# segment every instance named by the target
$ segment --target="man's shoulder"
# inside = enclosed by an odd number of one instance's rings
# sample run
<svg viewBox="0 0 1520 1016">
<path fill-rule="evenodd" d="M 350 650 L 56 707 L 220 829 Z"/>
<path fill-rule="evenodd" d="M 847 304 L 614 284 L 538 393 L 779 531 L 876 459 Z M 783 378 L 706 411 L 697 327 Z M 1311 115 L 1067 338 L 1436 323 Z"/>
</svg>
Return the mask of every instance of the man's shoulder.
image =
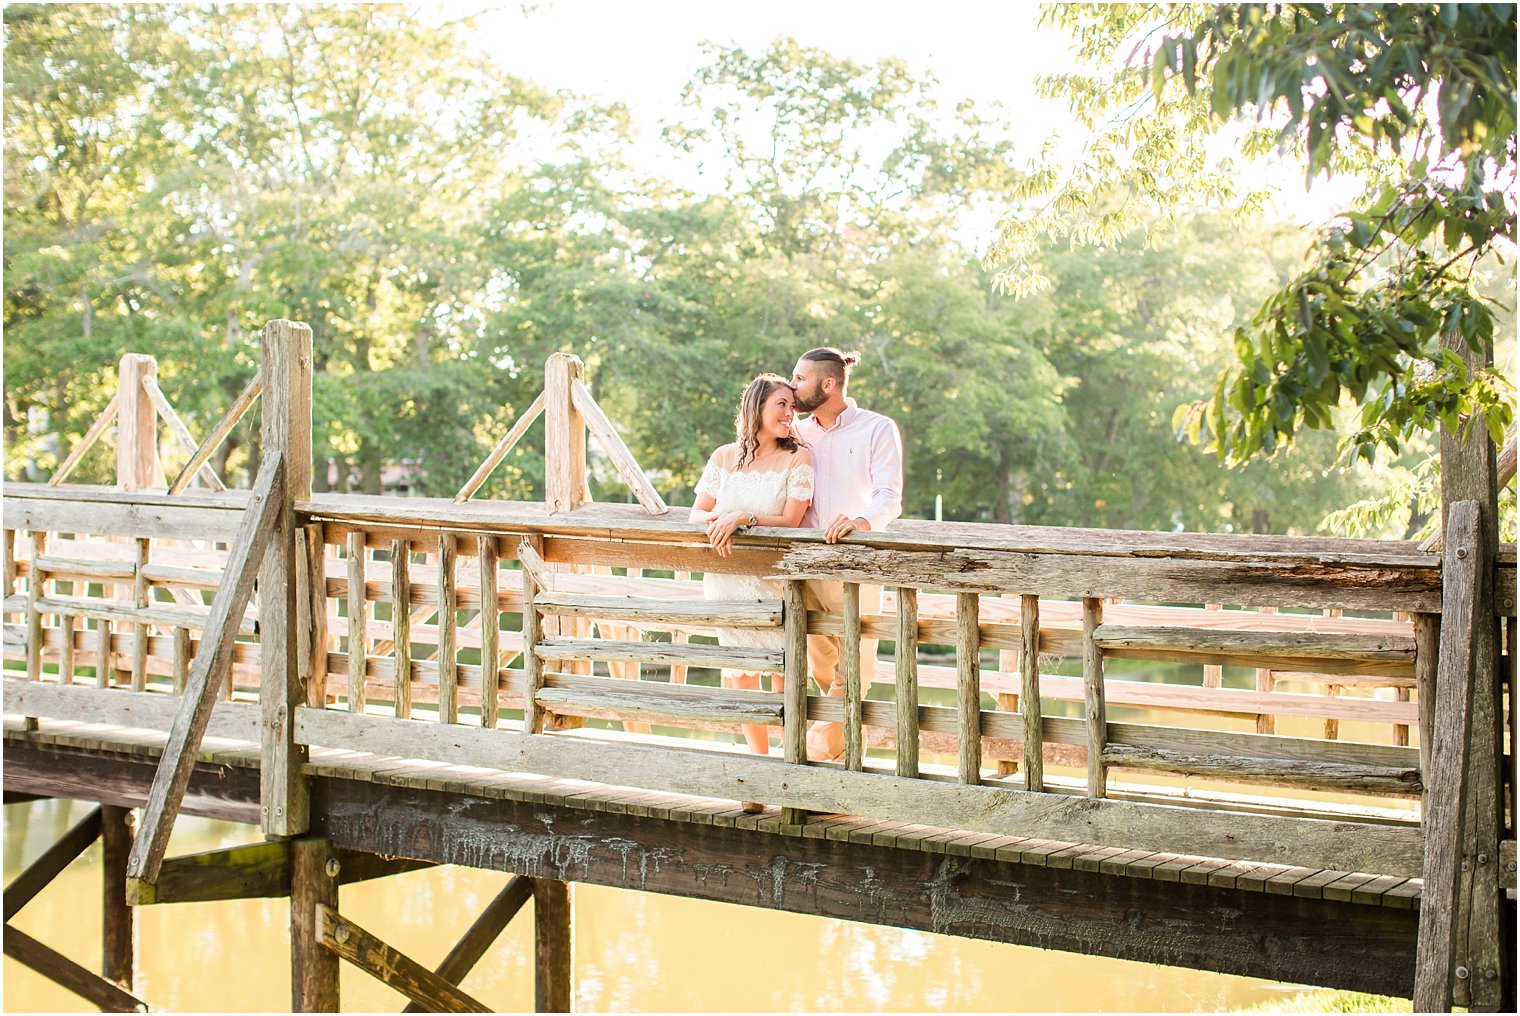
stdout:
<svg viewBox="0 0 1520 1016">
<path fill-rule="evenodd" d="M 896 429 L 897 425 L 894 419 L 884 413 L 857 406 L 857 414 L 856 418 L 860 425 L 874 427 L 889 426 Z"/>
</svg>

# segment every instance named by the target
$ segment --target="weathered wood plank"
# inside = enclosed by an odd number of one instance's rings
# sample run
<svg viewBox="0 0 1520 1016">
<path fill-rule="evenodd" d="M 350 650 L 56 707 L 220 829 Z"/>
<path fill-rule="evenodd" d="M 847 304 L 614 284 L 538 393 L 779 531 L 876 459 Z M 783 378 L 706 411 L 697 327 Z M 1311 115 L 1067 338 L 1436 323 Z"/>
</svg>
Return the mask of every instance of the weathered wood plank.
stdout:
<svg viewBox="0 0 1520 1016">
<path fill-rule="evenodd" d="M 746 755 L 597 742 L 576 738 L 530 736 L 512 731 L 457 727 L 305 709 L 297 713 L 298 734 L 303 743 L 576 779 L 732 800 L 761 800 L 785 806 L 1001 834 L 1045 837 L 1071 843 L 1177 850 L 1204 856 L 1293 862 L 1324 868 L 1415 874 L 1419 869 L 1422 842 L 1419 829 L 1361 823 L 1210 811 L 1177 806 L 1018 792 L 995 786 L 970 786 L 848 771 L 840 767 L 807 767 Z"/>
<path fill-rule="evenodd" d="M 265 459 L 253 490 L 243 526 L 230 554 L 228 581 L 218 591 L 212 605 L 211 617 L 176 714 L 129 864 L 129 877 L 154 882 L 199 744 L 211 719 L 220 676 L 231 663 L 233 618 L 240 617 L 249 600 L 259 565 L 277 532 L 285 482 L 284 456 L 278 451 L 272 451 Z M 266 673 L 265 690 L 279 687 Z M 265 754 L 265 770 L 270 766 L 270 754 Z M 269 654 L 273 646 L 266 642 L 264 652 Z M 266 707 L 263 714 L 267 723 L 270 712 Z"/>
<path fill-rule="evenodd" d="M 533 880 L 522 876 L 514 876 L 472 924 L 434 971 L 437 976 L 456 985 L 463 980 L 533 894 Z M 420 1012 L 424 1010 L 413 1001 L 402 1012 Z"/>
<path fill-rule="evenodd" d="M 5 526 L 19 529 L 113 536 L 227 541 L 235 537 L 243 503 L 227 503 L 214 506 L 199 504 L 161 504 L 146 498 L 139 503 L 72 499 L 61 497 L 41 499 L 18 496 L 8 483 L 3 509 Z M 247 492 L 238 491 L 221 496 L 237 495 L 240 502 Z M 53 493 L 61 495 L 66 492 L 61 488 Z"/>
<path fill-rule="evenodd" d="M 1103 755 L 1107 737 L 1107 726 L 1103 653 L 1095 635 L 1102 622 L 1102 599 L 1088 597 L 1083 599 L 1083 677 L 1085 692 L 1085 717 L 1088 753 L 1087 790 L 1089 797 L 1100 798 L 1106 796 L 1107 773 Z"/>
<path fill-rule="evenodd" d="M 349 533 L 346 544 L 348 581 L 347 609 L 348 613 L 348 632 L 346 652 L 348 662 L 347 699 L 349 711 L 360 712 L 365 711 L 365 666 L 368 654 L 367 630 L 370 618 L 370 606 L 365 590 L 366 553 L 362 533 Z"/>
<path fill-rule="evenodd" d="M 783 760 L 796 768 L 807 761 L 807 692 L 808 672 L 806 635 L 807 627 L 807 613 L 804 583 L 793 580 L 785 583 L 783 591 L 784 645 L 782 669 L 784 704 L 781 746 Z M 805 812 L 800 808 L 783 805 L 782 822 L 788 825 L 800 825 L 806 821 Z M 741 801 L 772 800 L 746 790 L 734 796 Z"/>
<path fill-rule="evenodd" d="M 579 686 L 595 682 L 597 687 L 556 687 L 554 680 L 537 694 L 538 700 L 556 714 L 575 715 L 594 715 L 613 714 L 641 719 L 662 718 L 674 721 L 782 725 L 783 707 L 781 694 L 704 687 L 702 697 L 667 694 L 666 688 L 689 688 L 694 686 L 669 686 L 580 676 Z"/>
<path fill-rule="evenodd" d="M 543 392 L 545 433 L 545 504 L 551 514 L 570 513 L 590 500 L 586 480 L 585 421 L 573 401 L 572 384 L 582 376 L 583 364 L 579 358 L 565 353 L 553 353 L 546 362 Z"/>
<path fill-rule="evenodd" d="M 291 889 L 291 841 L 267 841 L 167 858 L 162 862 L 157 883 L 130 882 L 128 899 L 135 906 L 187 902 L 201 902 L 289 896 Z"/>
<path fill-rule="evenodd" d="M 1153 770 L 1221 779 L 1239 779 L 1274 782 L 1315 789 L 1390 794 L 1417 795 L 1421 788 L 1419 771 L 1415 768 L 1396 768 L 1328 762 L 1254 758 L 1238 755 L 1212 755 L 1174 750 L 1135 747 L 1110 743 L 1103 748 L 1103 761 L 1106 766 Z"/>
<path fill-rule="evenodd" d="M 70 686 L 41 682 L 21 682 L 8 678 L 4 683 L 4 708 L 6 712 L 136 728 L 169 730 L 183 704 L 183 699 L 154 692 L 135 693 L 124 689 L 102 690 L 87 686 Z M 250 741 L 258 741 L 258 708 L 254 703 L 221 702 L 216 704 L 207 728 L 209 736 Z"/>
<path fill-rule="evenodd" d="M 620 477 L 641 505 L 652 515 L 665 515 L 669 508 L 649 481 L 614 425 L 577 376 L 570 381 L 570 393 L 574 408 L 581 414 L 587 429 L 596 438 L 610 458 Z"/>
<path fill-rule="evenodd" d="M 328 951 L 358 967 L 388 986 L 400 992 L 430 1012 L 491 1012 L 489 1008 L 341 915 L 330 904 L 318 903 L 316 907 L 316 941 Z M 335 1006 L 327 1008 L 297 1006 L 295 1011 L 335 1011 Z"/>
<path fill-rule="evenodd" d="M 186 489 L 194 476 L 241 420 L 263 389 L 263 371 L 255 373 L 223 416 L 209 431 L 180 472 L 168 486 L 169 494 L 178 494 Z"/>
<path fill-rule="evenodd" d="M 441 534 L 439 548 L 438 591 L 439 603 L 436 656 L 439 687 L 439 719 L 445 723 L 454 723 L 458 721 L 457 620 L 456 570 L 457 562 L 457 546 L 453 535 Z"/>
<path fill-rule="evenodd" d="M 57 613 L 68 612 L 84 618 L 124 621 L 135 625 L 140 624 L 164 627 L 180 626 L 202 631 L 210 621 L 210 611 L 156 605 L 142 608 L 80 597 L 51 596 L 40 599 L 37 606 L 44 613 Z M 254 618 L 246 615 L 237 619 L 237 634 L 254 634 L 257 628 Z"/>
<path fill-rule="evenodd" d="M 895 701 L 898 705 L 897 716 L 897 729 L 896 774 L 900 777 L 915 777 L 919 775 L 918 700 L 918 643 L 917 588 L 909 586 L 900 586 L 897 590 L 897 629 L 895 649 Z"/>
<path fill-rule="evenodd" d="M 498 608 L 499 550 L 496 538 L 481 536 L 478 541 L 477 555 L 480 573 L 481 633 L 481 645 L 480 724 L 485 727 L 495 727 L 498 721 L 499 703 L 500 633 L 500 618 Z"/>
<path fill-rule="evenodd" d="M 663 624 L 681 624 L 751 628 L 773 628 L 781 626 L 782 605 L 780 600 L 712 601 L 706 600 L 683 601 L 667 599 L 543 592 L 535 598 L 541 612 L 562 616 L 623 620 L 653 626 Z"/>
<path fill-rule="evenodd" d="M 134 606 L 138 609 L 148 609 L 151 599 L 150 585 L 143 571 L 149 562 L 151 547 L 149 539 L 139 538 L 134 541 L 135 558 L 134 567 Z M 131 667 L 131 687 L 133 691 L 143 691 L 146 685 L 146 676 L 149 628 L 146 624 L 140 622 L 134 626 L 133 649 Z"/>
<path fill-rule="evenodd" d="M 6 927 L 3 939 L 4 954 L 77 995 L 106 1012 L 147 1012 L 147 1004 L 106 979 L 71 960 L 16 928 Z"/>
<path fill-rule="evenodd" d="M 637 661 L 654 664 L 684 663 L 688 665 L 715 668 L 730 668 L 747 672 L 781 672 L 784 666 L 783 653 L 769 650 L 745 647 L 622 641 L 605 639 L 558 638 L 541 638 L 534 647 L 536 655 L 545 660 Z"/>
<path fill-rule="evenodd" d="M 57 487 L 72 473 L 85 454 L 117 419 L 120 405 L 120 394 L 118 390 L 112 397 L 101 413 L 92 423 L 85 433 L 47 483 L 47 487 Z"/>
<path fill-rule="evenodd" d="M 1026 594 L 1020 596 L 1022 636 L 1020 666 L 1022 685 L 1020 699 L 1023 720 L 1025 785 L 1029 791 L 1039 792 L 1044 790 L 1042 730 L 1042 701 L 1039 669 L 1040 615 L 1039 596 Z"/>
<path fill-rule="evenodd" d="M 957 595 L 957 640 L 956 649 L 958 676 L 958 772 L 961 783 L 974 784 L 980 782 L 981 754 L 980 648 L 978 629 L 980 596 L 975 593 L 962 593 Z"/>
<path fill-rule="evenodd" d="M 544 396 L 542 390 L 517 418 L 502 439 L 491 449 L 486 458 L 456 494 L 454 500 L 458 502 L 466 502 L 475 494 L 505 457 L 526 433 L 530 426 L 544 410 Z"/>
<path fill-rule="evenodd" d="M 305 832 L 310 824 L 308 793 L 299 771 L 305 760 L 304 748 L 293 743 L 291 727 L 292 711 L 309 700 L 297 659 L 294 502 L 309 497 L 312 483 L 312 334 L 308 325 L 276 319 L 264 324 L 261 361 L 265 380 L 261 418 L 261 441 L 266 456 L 278 450 L 285 470 L 285 482 L 276 489 L 275 528 L 259 574 L 261 639 L 259 700 L 263 709 L 261 764 L 262 831 L 267 835 L 292 836 Z"/>
<path fill-rule="evenodd" d="M 862 650 L 861 641 L 860 588 L 858 583 L 844 583 L 842 588 L 843 630 L 840 647 L 844 686 L 844 720 L 843 725 L 845 752 L 844 762 L 847 769 L 858 772 L 863 768 L 864 754 L 864 743 L 861 708 L 863 697 L 861 657 Z"/>
<path fill-rule="evenodd" d="M 6 924 L 81 854 L 92 845 L 100 835 L 102 822 L 101 809 L 95 808 L 90 811 L 5 886 L 3 897 L 3 911 Z M 12 930 L 7 926 L 6 935 Z"/>
<path fill-rule="evenodd" d="M 543 687 L 544 675 L 543 658 L 538 655 L 537 647 L 543 640 L 543 624 L 535 602 L 547 569 L 542 567 L 535 568 L 534 558 L 541 567 L 542 561 L 530 538 L 524 537 L 518 547 L 518 558 L 522 565 L 521 575 L 523 604 L 522 615 L 522 660 L 525 679 L 524 731 L 529 734 L 541 733 L 546 717 L 538 701 L 538 694 Z"/>
<path fill-rule="evenodd" d="M 116 449 L 116 484 L 127 492 L 166 486 L 158 451 L 156 416 L 152 403 L 146 396 L 143 381 L 156 378 L 157 362 L 151 355 L 127 353 L 120 358 L 118 373 L 119 404 Z"/>
</svg>

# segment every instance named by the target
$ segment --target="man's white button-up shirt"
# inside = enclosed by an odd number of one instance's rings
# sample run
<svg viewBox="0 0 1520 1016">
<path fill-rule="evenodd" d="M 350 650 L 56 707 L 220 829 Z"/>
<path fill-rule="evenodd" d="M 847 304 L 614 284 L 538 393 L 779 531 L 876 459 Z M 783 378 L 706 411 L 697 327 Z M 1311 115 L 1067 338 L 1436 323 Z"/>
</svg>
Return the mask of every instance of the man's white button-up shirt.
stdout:
<svg viewBox="0 0 1520 1016">
<path fill-rule="evenodd" d="M 813 414 L 795 423 L 794 432 L 808 447 L 813 456 L 815 475 L 815 495 L 801 523 L 804 528 L 825 528 L 838 514 L 865 519 L 874 531 L 880 531 L 902 514 L 903 465 L 901 436 L 895 422 L 883 414 L 859 408 L 854 398 L 846 398 L 846 406 L 830 428 L 824 429 Z"/>
</svg>

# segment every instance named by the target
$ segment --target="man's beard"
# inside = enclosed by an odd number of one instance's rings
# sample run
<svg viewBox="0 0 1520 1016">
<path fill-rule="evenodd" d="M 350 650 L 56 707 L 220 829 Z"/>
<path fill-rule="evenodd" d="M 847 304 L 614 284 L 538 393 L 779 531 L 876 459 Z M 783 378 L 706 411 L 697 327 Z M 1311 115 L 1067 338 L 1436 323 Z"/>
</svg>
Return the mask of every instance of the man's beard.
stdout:
<svg viewBox="0 0 1520 1016">
<path fill-rule="evenodd" d="M 822 405 L 825 400 L 821 395 L 816 397 L 816 401 L 807 400 L 798 393 L 794 397 L 794 407 L 798 412 L 811 413 Z"/>
</svg>

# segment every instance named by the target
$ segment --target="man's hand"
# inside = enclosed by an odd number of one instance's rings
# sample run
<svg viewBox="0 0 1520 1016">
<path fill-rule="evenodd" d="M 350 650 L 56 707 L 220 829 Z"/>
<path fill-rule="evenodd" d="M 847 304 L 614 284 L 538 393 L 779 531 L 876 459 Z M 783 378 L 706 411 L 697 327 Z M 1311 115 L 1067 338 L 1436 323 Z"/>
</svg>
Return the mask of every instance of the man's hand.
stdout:
<svg viewBox="0 0 1520 1016">
<path fill-rule="evenodd" d="M 840 514 L 835 517 L 826 528 L 824 536 L 825 542 L 829 544 L 836 543 L 847 534 L 855 530 L 870 531 L 871 527 L 868 521 L 860 517 L 853 518 Z"/>
<path fill-rule="evenodd" d="M 728 557 L 732 552 L 732 537 L 747 517 L 746 513 L 732 512 L 727 514 L 717 516 L 708 524 L 707 533 L 711 545 L 720 557 Z"/>
</svg>

